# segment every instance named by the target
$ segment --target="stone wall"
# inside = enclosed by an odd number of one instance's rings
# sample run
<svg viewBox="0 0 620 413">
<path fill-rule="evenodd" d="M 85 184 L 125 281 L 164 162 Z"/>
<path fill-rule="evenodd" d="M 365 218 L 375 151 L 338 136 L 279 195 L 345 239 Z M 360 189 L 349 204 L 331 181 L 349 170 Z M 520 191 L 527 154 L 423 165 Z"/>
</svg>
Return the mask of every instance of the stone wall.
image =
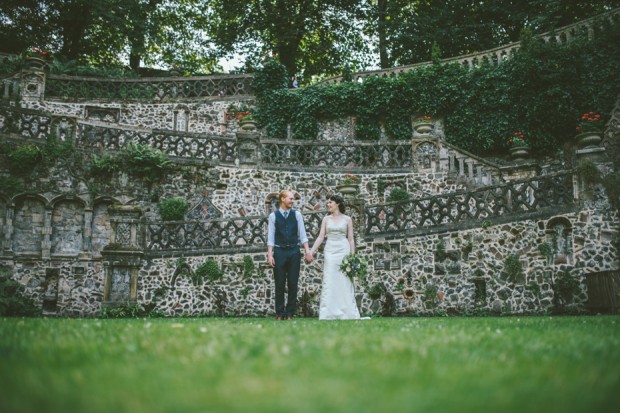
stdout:
<svg viewBox="0 0 620 413">
<path fill-rule="evenodd" d="M 554 188 L 541 188 L 538 181 L 527 181 L 523 190 L 513 185 L 515 181 L 565 172 L 561 163 L 542 165 L 529 160 L 490 162 L 446 143 L 440 121 L 431 132 L 419 133 L 412 128 L 411 141 L 366 144 L 354 141 L 354 119 L 324 123 L 316 142 L 269 142 L 253 129 L 243 131 L 226 112 L 229 104 L 251 103 L 251 97 L 208 98 L 203 101 L 153 102 L 70 102 L 44 99 L 45 76 L 39 73 L 23 77 L 34 86 L 25 89 L 18 106 L 29 111 L 20 112 L 13 106 L 0 107 L 0 136 L 13 144 L 23 142 L 42 144 L 56 136 L 75 141 L 75 153 L 66 159 L 59 159 L 52 165 L 39 165 L 32 174 L 18 177 L 26 190 L 16 194 L 0 193 L 0 266 L 6 267 L 48 315 L 93 316 L 105 306 L 128 302 L 140 303 L 169 315 L 271 315 L 273 311 L 273 284 L 266 260 L 264 217 L 277 205 L 277 193 L 284 188 L 295 191 L 296 207 L 304 213 L 311 239 L 317 235 L 327 196 L 335 192 L 346 173 L 356 173 L 361 181 L 357 193 L 347 198 L 355 225 L 358 250 L 369 259 L 369 287 L 382 284 L 385 292 L 377 298 L 360 285 L 355 288 L 362 313 L 427 314 L 491 312 L 498 314 L 544 313 L 561 307 L 581 311 L 587 303 L 586 276 L 618 269 L 618 251 L 614 245 L 620 226 L 617 210 L 612 209 L 601 186 L 590 192 L 575 174 L 565 204 L 549 203 L 543 192 L 553 193 Z M 157 182 L 147 182 L 121 169 L 104 178 L 92 176 L 87 169 L 93 154 L 103 155 L 107 146 L 90 145 L 85 132 L 99 133 L 96 143 L 120 136 L 109 148 L 117 150 L 125 143 L 124 137 L 147 136 L 143 141 L 163 149 L 174 147 L 175 168 Z M 400 207 L 434 205 L 423 211 L 431 221 L 435 213 L 448 220 L 413 229 L 417 209 L 409 207 L 406 225 L 366 232 L 369 210 L 376 211 L 377 221 L 395 218 L 394 205 L 386 203 L 392 188 L 406 189 L 412 199 Z M 317 314 L 323 259 L 321 253 L 313 264 L 302 266 L 299 297 L 301 311 L 307 315 Z M 158 201 L 179 196 L 191 205 L 183 223 L 161 223 L 157 208 Z M 228 160 L 199 158 L 184 148 L 199 139 L 226 146 Z M 211 258 L 224 272 L 219 281 L 196 280 L 195 269 Z M 611 164 L 600 147 L 578 152 L 583 159 L 594 159 L 601 172 L 611 173 Z M 561 298 L 556 285 L 563 273 L 579 279 L 579 290 Z M 453 207 L 458 214 L 477 209 L 473 217 L 449 222 Z M 200 242 L 212 234 L 227 241 L 219 246 Z M 520 213 L 503 205 L 504 198 L 523 205 Z M 524 272 L 510 273 L 505 262 L 519 263 Z M 10 176 L 5 158 L 1 158 L 0 176 Z M 290 157 L 277 162 L 264 153 L 269 150 L 274 158 L 283 153 Z M 248 274 L 243 268 L 249 257 L 254 269 Z"/>
</svg>

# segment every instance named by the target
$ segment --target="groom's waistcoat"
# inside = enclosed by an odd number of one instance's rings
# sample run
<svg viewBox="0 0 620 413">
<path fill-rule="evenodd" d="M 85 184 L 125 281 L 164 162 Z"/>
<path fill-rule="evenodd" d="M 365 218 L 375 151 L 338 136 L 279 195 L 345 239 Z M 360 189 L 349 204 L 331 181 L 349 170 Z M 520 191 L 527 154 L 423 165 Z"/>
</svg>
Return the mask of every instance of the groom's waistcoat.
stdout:
<svg viewBox="0 0 620 413">
<path fill-rule="evenodd" d="M 298 225 L 295 211 L 292 208 L 289 212 L 288 217 L 285 219 L 280 210 L 276 210 L 275 215 L 275 245 L 285 248 L 290 248 L 297 247 L 299 244 Z"/>
</svg>

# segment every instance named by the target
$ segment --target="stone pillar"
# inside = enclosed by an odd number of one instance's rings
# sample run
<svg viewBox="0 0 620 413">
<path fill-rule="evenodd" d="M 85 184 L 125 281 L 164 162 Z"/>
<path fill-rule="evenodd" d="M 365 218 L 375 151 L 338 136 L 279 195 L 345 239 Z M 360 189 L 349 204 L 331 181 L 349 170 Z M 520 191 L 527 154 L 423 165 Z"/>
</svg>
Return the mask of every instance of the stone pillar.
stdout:
<svg viewBox="0 0 620 413">
<path fill-rule="evenodd" d="M 42 233 L 41 250 L 42 259 L 51 259 L 51 246 L 52 224 L 52 217 L 53 211 L 50 209 L 45 209 L 44 224 L 42 229 Z"/>
<path fill-rule="evenodd" d="M 6 212 L 3 230 L 4 237 L 0 241 L 0 255 L 12 255 L 12 247 L 11 243 L 13 231 L 13 223 L 14 205 L 11 203 L 6 203 Z"/>
<path fill-rule="evenodd" d="M 139 270 L 142 266 L 143 249 L 139 244 L 139 222 L 142 212 L 140 208 L 136 206 L 115 205 L 108 208 L 112 230 L 110 242 L 102 251 L 103 262 L 105 274 L 103 305 L 112 306 L 137 301 L 137 280 Z"/>
<path fill-rule="evenodd" d="M 357 249 L 365 249 L 366 245 L 364 236 L 365 234 L 365 226 L 366 222 L 365 215 L 365 197 L 361 195 L 361 191 L 350 194 L 343 194 L 346 208 L 346 214 L 350 216 L 353 222 L 355 243 Z"/>
<path fill-rule="evenodd" d="M 25 101 L 40 101 L 44 100 L 44 96 L 46 77 L 45 72 L 41 70 L 33 70 L 30 69 L 26 70 L 22 70 L 21 75 L 19 92 L 20 90 L 20 100 Z"/>
<path fill-rule="evenodd" d="M 243 128 L 236 133 L 237 149 L 237 163 L 243 165 L 255 165 L 259 163 L 261 158 L 260 149 L 259 133 L 258 133 L 254 124 L 245 124 Z"/>
<path fill-rule="evenodd" d="M 575 150 L 575 159 L 574 164 L 578 171 L 579 164 L 583 162 L 592 162 L 597 168 L 600 171 L 604 170 L 606 166 L 610 161 L 607 155 L 605 147 L 601 146 L 598 144 Z M 574 193 L 575 199 L 587 199 L 591 198 L 592 192 L 592 185 L 587 183 L 583 176 L 581 176 L 577 173 L 574 174 Z"/>
<path fill-rule="evenodd" d="M 84 210 L 83 235 L 82 250 L 83 251 L 79 254 L 87 256 L 92 256 L 92 228 L 93 212 L 92 208 Z"/>
</svg>

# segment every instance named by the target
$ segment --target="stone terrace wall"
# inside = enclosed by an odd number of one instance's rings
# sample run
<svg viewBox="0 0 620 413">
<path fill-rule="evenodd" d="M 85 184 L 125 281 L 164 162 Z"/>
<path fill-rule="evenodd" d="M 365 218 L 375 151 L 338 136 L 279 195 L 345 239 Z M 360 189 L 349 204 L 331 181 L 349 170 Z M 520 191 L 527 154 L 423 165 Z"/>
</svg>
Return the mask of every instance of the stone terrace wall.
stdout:
<svg viewBox="0 0 620 413">
<path fill-rule="evenodd" d="M 231 96 L 151 101 L 128 100 L 122 103 L 103 99 L 74 102 L 45 99 L 45 74 L 27 70 L 20 76 L 20 101 L 0 106 L 0 134 L 4 142 L 44 144 L 52 138 L 74 142 L 76 155 L 20 179 L 26 190 L 17 194 L 0 194 L 0 266 L 6 267 L 48 315 L 96 315 L 104 305 L 128 301 L 142 303 L 170 315 L 238 314 L 272 314 L 273 288 L 265 257 L 265 216 L 276 204 L 276 194 L 283 188 L 293 188 L 313 238 L 323 215 L 326 196 L 335 192 L 345 173 L 357 173 L 361 181 L 356 195 L 348 198 L 359 250 L 370 259 L 370 285 L 382 283 L 388 293 L 376 299 L 358 285 L 357 296 L 362 313 L 384 312 L 394 298 L 393 312 L 400 314 L 456 313 L 486 311 L 497 313 L 542 313 L 563 305 L 582 310 L 588 299 L 584 280 L 591 274 L 618 269 L 618 252 L 614 244 L 620 225 L 616 211 L 611 208 L 599 186 L 593 192 L 560 164 L 542 166 L 527 160 L 508 160 L 502 166 L 445 143 L 440 121 L 430 133 L 413 130 L 411 140 L 367 144 L 354 141 L 349 120 L 326 123 L 316 142 L 266 140 L 253 128 L 244 130 L 226 115 L 228 104 L 251 103 L 251 96 Z M 152 185 L 121 170 L 103 180 L 86 174 L 87 162 L 95 154 L 121 150 L 128 142 L 143 143 L 166 151 L 176 163 L 175 170 Z M 317 312 L 322 262 L 321 254 L 315 263 L 303 266 L 300 290 L 300 308 L 310 315 Z M 179 196 L 190 202 L 190 209 L 184 222 L 162 223 L 155 207 L 159 199 Z M 192 282 L 197 267 L 207 259 L 214 259 L 225 273 L 221 282 Z M 553 289 L 563 271 L 580 279 L 580 291 L 566 298 Z M 611 172 L 602 148 L 577 150 L 576 157 L 595 160 L 601 173 Z M 524 267 L 524 275 L 511 280 L 505 270 L 505 260 L 514 254 Z M 413 199 L 407 203 L 386 204 L 387 195 L 395 187 L 405 189 Z M 243 258 L 250 257 L 256 268 L 245 278 Z M 3 157 L 0 175 L 9 176 Z M 538 248 L 544 244 L 552 249 L 547 256 Z M 568 178 L 555 183 L 551 180 L 560 175 Z"/>
</svg>

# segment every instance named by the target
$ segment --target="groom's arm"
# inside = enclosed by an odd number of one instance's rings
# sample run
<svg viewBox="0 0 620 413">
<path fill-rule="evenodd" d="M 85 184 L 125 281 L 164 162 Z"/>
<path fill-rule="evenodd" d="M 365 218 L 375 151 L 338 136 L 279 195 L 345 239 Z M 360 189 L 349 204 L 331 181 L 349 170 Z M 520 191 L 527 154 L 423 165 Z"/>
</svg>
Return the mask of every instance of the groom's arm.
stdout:
<svg viewBox="0 0 620 413">
<path fill-rule="evenodd" d="M 297 220 L 298 228 L 299 242 L 303 245 L 305 253 L 305 260 L 309 262 L 313 260 L 313 257 L 308 244 L 308 239 L 302 214 L 298 211 L 295 211 Z"/>
<path fill-rule="evenodd" d="M 268 257 L 267 255 L 269 265 L 274 268 L 275 262 L 273 255 L 273 248 L 275 244 L 275 217 L 274 213 L 271 213 L 268 218 L 268 231 L 267 235 Z"/>
</svg>

